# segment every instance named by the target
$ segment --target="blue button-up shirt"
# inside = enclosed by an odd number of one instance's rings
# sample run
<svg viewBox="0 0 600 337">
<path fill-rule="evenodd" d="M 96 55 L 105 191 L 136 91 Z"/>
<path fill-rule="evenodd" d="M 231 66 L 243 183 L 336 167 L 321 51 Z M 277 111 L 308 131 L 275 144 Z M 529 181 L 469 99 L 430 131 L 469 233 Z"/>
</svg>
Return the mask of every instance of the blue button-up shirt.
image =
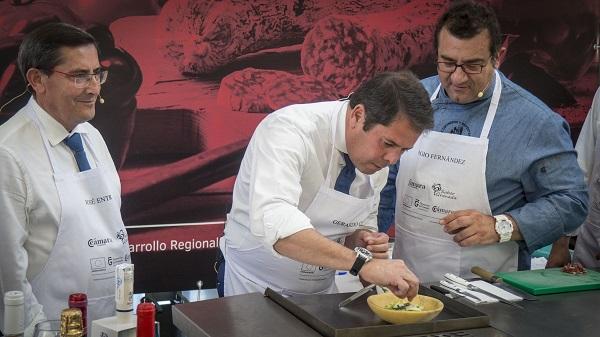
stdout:
<svg viewBox="0 0 600 337">
<path fill-rule="evenodd" d="M 502 93 L 497 112 L 490 131 L 488 152 L 486 160 L 486 179 L 488 198 L 494 215 L 508 213 L 514 218 L 524 239 L 520 244 L 519 269 L 530 269 L 529 253 L 553 242 L 561 236 L 575 230 L 584 220 L 587 213 L 588 196 L 582 173 L 578 165 L 567 122 L 534 96 L 502 75 Z M 442 89 L 433 103 L 435 131 L 479 137 L 488 109 L 493 89 L 489 89 L 482 99 L 466 104 L 453 103 Z M 382 193 L 379 218 L 382 231 L 387 223 L 392 223 L 395 201 L 395 177 L 398 169 L 397 165 L 391 168 L 389 183 Z M 421 81 L 431 95 L 440 82 L 437 75 Z M 495 87 L 492 82 L 488 88 Z"/>
</svg>

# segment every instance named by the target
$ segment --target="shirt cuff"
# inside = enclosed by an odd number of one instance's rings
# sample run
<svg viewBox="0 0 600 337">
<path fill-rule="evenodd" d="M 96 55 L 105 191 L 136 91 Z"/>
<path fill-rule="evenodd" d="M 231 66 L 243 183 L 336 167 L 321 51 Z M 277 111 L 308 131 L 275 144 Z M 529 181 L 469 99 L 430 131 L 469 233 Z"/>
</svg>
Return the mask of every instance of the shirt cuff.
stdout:
<svg viewBox="0 0 600 337">
<path fill-rule="evenodd" d="M 274 245 L 279 239 L 283 239 L 305 229 L 312 229 L 314 228 L 309 219 L 306 215 L 293 206 L 287 207 L 279 207 L 275 209 L 267 210 L 264 213 L 263 224 L 264 222 L 264 233 L 263 244 L 270 250 L 275 257 L 284 257 L 274 250 Z"/>
</svg>

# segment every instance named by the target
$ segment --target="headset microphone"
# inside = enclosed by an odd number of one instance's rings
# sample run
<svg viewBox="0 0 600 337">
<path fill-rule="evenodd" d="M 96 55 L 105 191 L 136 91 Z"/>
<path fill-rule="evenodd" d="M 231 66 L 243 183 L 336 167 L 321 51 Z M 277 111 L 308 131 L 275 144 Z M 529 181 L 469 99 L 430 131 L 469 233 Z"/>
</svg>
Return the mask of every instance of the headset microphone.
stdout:
<svg viewBox="0 0 600 337">
<path fill-rule="evenodd" d="M 24 91 L 18 95 L 14 97 L 0 107 L 0 112 L 7 106 L 14 101 L 24 95 L 28 92 L 29 92 L 29 89 L 31 86 L 28 82 Z"/>
<path fill-rule="evenodd" d="M 105 101 L 101 96 L 100 94 L 98 95 L 99 99 L 98 100 L 100 104 L 104 104 L 105 102 Z"/>
<path fill-rule="evenodd" d="M 484 94 L 484 93 L 487 89 L 491 83 L 491 79 L 486 85 L 484 89 L 478 92 L 477 95 L 478 98 L 482 98 Z"/>
</svg>

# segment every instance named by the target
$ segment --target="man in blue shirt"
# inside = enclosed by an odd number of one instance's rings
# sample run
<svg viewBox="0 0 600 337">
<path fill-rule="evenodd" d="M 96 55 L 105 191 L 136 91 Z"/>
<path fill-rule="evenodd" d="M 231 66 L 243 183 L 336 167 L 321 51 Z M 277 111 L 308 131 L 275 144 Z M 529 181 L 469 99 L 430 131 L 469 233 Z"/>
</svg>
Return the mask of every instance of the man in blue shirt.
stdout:
<svg viewBox="0 0 600 337">
<path fill-rule="evenodd" d="M 447 272 L 471 278 L 470 268 L 477 265 L 494 272 L 530 268 L 529 254 L 577 228 L 586 217 L 588 199 L 587 192 L 570 138 L 568 123 L 541 101 L 497 71 L 502 52 L 500 30 L 495 14 L 488 6 L 471 2 L 462 2 L 453 5 L 439 20 L 435 36 L 438 75 L 421 81 L 431 96 L 434 113 L 434 129 L 420 137 L 413 149 L 402 156 L 397 168 L 395 214 L 396 236 L 393 258 L 402 258 L 422 282 L 437 281 Z"/>
</svg>

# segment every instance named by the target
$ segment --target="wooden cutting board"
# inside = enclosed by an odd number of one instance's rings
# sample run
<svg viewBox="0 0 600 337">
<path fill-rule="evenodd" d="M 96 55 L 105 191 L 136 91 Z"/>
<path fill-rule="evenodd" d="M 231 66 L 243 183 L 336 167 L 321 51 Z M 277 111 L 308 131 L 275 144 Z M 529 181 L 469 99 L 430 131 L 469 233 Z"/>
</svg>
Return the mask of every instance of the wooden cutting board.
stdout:
<svg viewBox="0 0 600 337">
<path fill-rule="evenodd" d="M 600 273 L 592 270 L 587 270 L 586 274 L 574 275 L 562 272 L 560 267 L 547 269 L 534 270 L 511 272 L 502 272 L 496 274 L 505 282 L 534 295 L 538 295 L 596 289 L 600 289 Z"/>
</svg>

